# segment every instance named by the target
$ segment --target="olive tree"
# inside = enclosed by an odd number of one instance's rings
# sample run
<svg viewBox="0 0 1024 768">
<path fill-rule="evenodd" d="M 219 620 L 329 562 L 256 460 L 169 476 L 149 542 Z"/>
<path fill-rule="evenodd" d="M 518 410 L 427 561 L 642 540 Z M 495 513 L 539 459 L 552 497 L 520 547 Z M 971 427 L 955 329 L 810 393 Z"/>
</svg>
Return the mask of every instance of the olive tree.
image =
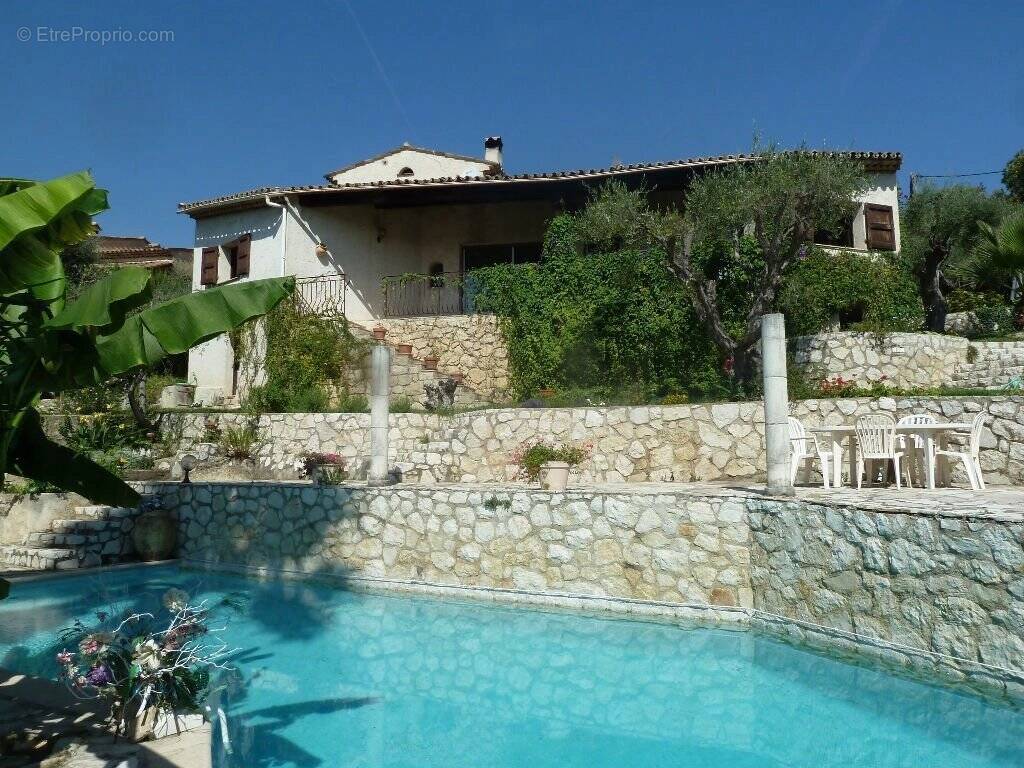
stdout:
<svg viewBox="0 0 1024 768">
<path fill-rule="evenodd" d="M 664 240 L 671 271 L 690 287 L 695 310 L 739 382 L 752 380 L 762 316 L 772 309 L 788 268 L 796 262 L 819 230 L 836 231 L 856 212 L 855 198 L 867 187 L 862 166 L 846 154 L 798 150 L 782 152 L 770 150 L 758 152 L 751 160 L 697 178 L 687 193 L 683 215 Z M 726 318 L 720 296 L 724 285 L 734 278 L 735 266 L 749 260 L 742 256 L 742 242 L 752 240 L 762 263 L 747 278 L 743 287 L 745 309 L 738 317 Z"/>
<path fill-rule="evenodd" d="M 909 198 L 901 212 L 902 232 L 902 252 L 916 276 L 926 313 L 926 329 L 939 333 L 944 332 L 948 307 L 946 293 L 950 286 L 946 273 L 952 268 L 969 260 L 982 231 L 980 224 L 997 225 L 1010 206 L 1005 197 L 990 195 L 980 186 L 953 185 L 940 188 L 926 187 Z"/>
</svg>

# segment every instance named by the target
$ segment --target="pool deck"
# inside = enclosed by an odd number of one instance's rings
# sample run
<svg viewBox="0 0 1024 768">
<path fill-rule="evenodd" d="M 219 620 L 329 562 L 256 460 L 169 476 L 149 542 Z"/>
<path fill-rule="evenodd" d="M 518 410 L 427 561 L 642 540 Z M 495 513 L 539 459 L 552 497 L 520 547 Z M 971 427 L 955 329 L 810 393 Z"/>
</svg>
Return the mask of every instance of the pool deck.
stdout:
<svg viewBox="0 0 1024 768">
<path fill-rule="evenodd" d="M 13 754 L 5 756 L 0 763 L 6 768 L 34 767 L 93 768 L 112 766 L 119 768 L 209 768 L 211 764 L 211 731 L 209 725 L 184 733 L 155 741 L 135 744 L 121 740 L 115 741 L 104 726 L 105 713 L 102 701 L 77 699 L 64 687 L 50 680 L 23 675 L 0 668 L 0 733 L 18 733 L 19 740 Z"/>
</svg>

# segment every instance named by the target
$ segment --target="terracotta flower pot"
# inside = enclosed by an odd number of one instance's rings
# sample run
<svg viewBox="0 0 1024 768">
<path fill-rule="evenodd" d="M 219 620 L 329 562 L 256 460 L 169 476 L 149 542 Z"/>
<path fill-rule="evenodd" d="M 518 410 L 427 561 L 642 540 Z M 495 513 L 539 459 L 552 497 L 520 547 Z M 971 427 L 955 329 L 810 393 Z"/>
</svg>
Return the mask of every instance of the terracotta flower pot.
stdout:
<svg viewBox="0 0 1024 768">
<path fill-rule="evenodd" d="M 401 354 L 410 355 L 412 354 L 413 348 L 411 344 L 397 344 L 397 352 Z"/>
<path fill-rule="evenodd" d="M 566 489 L 569 477 L 570 466 L 567 462 L 549 461 L 541 465 L 539 478 L 542 488 L 551 491 L 562 491 Z"/>
<path fill-rule="evenodd" d="M 423 357 L 422 365 L 424 369 L 429 370 L 436 370 L 439 360 L 436 356 L 429 356 L 424 358 Z"/>
<path fill-rule="evenodd" d="M 450 374 L 450 378 L 457 383 L 462 383 L 464 379 L 464 374 L 460 372 L 455 372 Z"/>
<path fill-rule="evenodd" d="M 383 341 L 387 334 L 387 329 L 384 327 L 379 325 L 374 327 L 372 331 L 373 337 L 377 341 Z"/>
<path fill-rule="evenodd" d="M 176 549 L 177 539 L 177 522 L 170 512 L 163 510 L 156 510 L 143 513 L 136 519 L 132 533 L 132 539 L 136 552 L 141 560 L 148 561 L 164 560 L 170 558 Z"/>
</svg>

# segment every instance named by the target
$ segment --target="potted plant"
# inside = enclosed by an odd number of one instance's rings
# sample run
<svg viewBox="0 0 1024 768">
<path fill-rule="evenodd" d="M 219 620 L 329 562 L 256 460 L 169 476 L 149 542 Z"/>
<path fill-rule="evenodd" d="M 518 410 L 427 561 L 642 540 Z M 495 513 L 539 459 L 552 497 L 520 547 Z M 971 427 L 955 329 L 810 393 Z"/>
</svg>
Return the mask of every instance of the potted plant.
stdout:
<svg viewBox="0 0 1024 768">
<path fill-rule="evenodd" d="M 399 354 L 410 355 L 411 357 L 413 350 L 413 346 L 410 344 L 404 344 L 397 344 L 397 351 Z"/>
<path fill-rule="evenodd" d="M 315 485 L 338 485 L 347 478 L 346 464 L 347 460 L 338 454 L 334 453 L 308 452 L 301 455 L 298 462 L 299 475 L 310 478 Z"/>
<path fill-rule="evenodd" d="M 122 610 L 100 611 L 96 613 L 97 622 L 89 627 L 81 619 L 59 633 L 63 650 L 56 654 L 60 678 L 78 698 L 109 700 L 110 715 L 115 734 L 137 741 L 169 735 L 201 725 L 203 706 L 209 692 L 211 669 L 227 669 L 224 662 L 234 651 L 216 636 L 222 629 L 208 627 L 210 612 L 204 602 L 191 605 L 187 594 L 173 587 L 162 598 L 163 610 L 125 614 Z"/>
<path fill-rule="evenodd" d="M 425 357 L 423 358 L 422 363 L 423 368 L 427 370 L 437 370 L 439 359 L 433 349 L 428 349 Z"/>
<path fill-rule="evenodd" d="M 539 481 L 542 488 L 553 491 L 563 491 L 567 486 L 570 472 L 590 456 L 592 449 L 590 444 L 575 445 L 571 444 L 554 444 L 541 441 L 523 443 L 512 455 L 512 463 L 520 468 L 516 478 L 533 482 Z"/>
<path fill-rule="evenodd" d="M 379 342 L 384 341 L 387 334 L 387 329 L 381 325 L 377 325 L 372 329 L 373 339 Z"/>
<path fill-rule="evenodd" d="M 460 384 L 464 381 L 464 374 L 461 372 L 454 372 L 450 374 L 449 373 L 449 377 L 457 383 Z"/>
</svg>

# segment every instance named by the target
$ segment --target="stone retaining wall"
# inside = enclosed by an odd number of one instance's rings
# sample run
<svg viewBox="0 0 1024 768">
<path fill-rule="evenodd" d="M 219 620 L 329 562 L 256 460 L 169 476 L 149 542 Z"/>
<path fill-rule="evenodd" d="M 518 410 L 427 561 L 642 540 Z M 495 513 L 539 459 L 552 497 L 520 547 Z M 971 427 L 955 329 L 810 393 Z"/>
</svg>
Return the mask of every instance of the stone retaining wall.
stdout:
<svg viewBox="0 0 1024 768">
<path fill-rule="evenodd" d="M 864 386 L 882 380 L 891 385 L 908 388 L 950 385 L 957 366 L 967 360 L 968 339 L 936 334 L 893 333 L 884 335 L 852 332 L 835 332 L 794 338 L 792 342 L 794 362 L 824 379 L 842 378 Z"/>
<path fill-rule="evenodd" d="M 586 442 L 592 446 L 592 457 L 581 466 L 577 482 L 710 481 L 760 477 L 765 465 L 762 409 L 759 402 L 700 405 L 620 407 L 576 409 L 500 409 L 470 412 L 451 417 L 415 413 L 391 415 L 391 462 L 410 462 L 421 468 L 421 480 L 504 482 L 515 476 L 510 457 L 522 443 L 543 438 L 556 442 Z M 797 401 L 790 408 L 807 426 L 851 423 L 860 415 L 883 412 L 898 417 L 914 413 L 930 413 L 940 418 L 968 421 L 981 409 L 990 417 L 982 442 L 982 464 L 988 482 L 1024 484 L 1024 396 L 968 398 L 871 398 Z M 349 457 L 368 456 L 369 416 L 364 414 L 267 414 L 259 419 L 260 444 L 258 450 L 259 463 L 287 478 L 302 451 L 333 451 Z M 186 439 L 200 441 L 205 413 L 184 415 Z M 213 414 L 222 425 L 244 423 L 247 417 L 235 414 Z"/>
<path fill-rule="evenodd" d="M 1012 687 L 1016 695 L 1024 694 L 1024 523 L 1020 519 L 1002 520 L 951 515 L 890 513 L 789 501 L 759 500 L 750 504 L 749 523 L 752 531 L 751 572 L 755 608 L 764 613 L 756 618 L 760 626 L 800 640 L 833 647 L 839 644 L 863 650 L 865 642 L 854 642 L 849 633 L 881 641 L 871 652 L 896 663 L 927 667 L 947 666 L 940 659 L 926 654 L 938 654 L 1016 672 Z M 974 683 L 1004 685 L 1002 672 L 961 665 L 955 672 L 969 674 Z"/>
<path fill-rule="evenodd" d="M 900 333 L 882 334 L 851 332 L 834 332 L 794 338 L 791 343 L 795 364 L 815 378 L 828 379 L 840 378 L 864 386 L 881 381 L 887 384 L 903 388 L 927 388 L 945 386 L 957 386 L 973 388 L 995 388 L 1004 386 L 1015 377 L 1020 378 L 1024 372 L 1024 342 L 999 342 L 971 341 L 954 335 Z"/>
<path fill-rule="evenodd" d="M 559 494 L 521 488 L 438 487 L 380 488 L 251 483 L 237 484 L 155 485 L 168 507 L 178 511 L 180 556 L 188 559 L 213 563 L 480 587 L 494 587 L 663 601 L 749 607 L 753 600 L 749 587 L 749 531 L 742 499 L 650 488 L 627 491 L 580 490 Z"/>
<path fill-rule="evenodd" d="M 881 659 L 906 669 L 967 682 L 980 689 L 1024 696 L 1024 517 L 1016 512 L 961 514 L 921 506 L 914 512 L 828 505 L 809 500 L 779 500 L 736 489 L 670 486 L 600 487 L 557 494 L 518 487 L 315 487 L 297 484 L 156 484 L 145 487 L 178 512 L 180 555 L 188 561 L 222 567 L 241 567 L 422 588 L 503 590 L 501 600 L 535 603 L 539 596 L 604 600 L 605 609 L 642 614 L 646 605 L 669 613 L 674 606 L 720 622 L 724 614 L 792 640 Z"/>
<path fill-rule="evenodd" d="M 508 353 L 495 316 L 486 314 L 426 316 L 382 319 L 378 323 L 388 329 L 388 344 L 412 344 L 414 357 L 422 358 L 433 352 L 439 359 L 438 369 L 443 372 L 462 372 L 465 376 L 465 383 L 480 395 L 495 400 L 505 400 L 509 384 Z"/>
</svg>

